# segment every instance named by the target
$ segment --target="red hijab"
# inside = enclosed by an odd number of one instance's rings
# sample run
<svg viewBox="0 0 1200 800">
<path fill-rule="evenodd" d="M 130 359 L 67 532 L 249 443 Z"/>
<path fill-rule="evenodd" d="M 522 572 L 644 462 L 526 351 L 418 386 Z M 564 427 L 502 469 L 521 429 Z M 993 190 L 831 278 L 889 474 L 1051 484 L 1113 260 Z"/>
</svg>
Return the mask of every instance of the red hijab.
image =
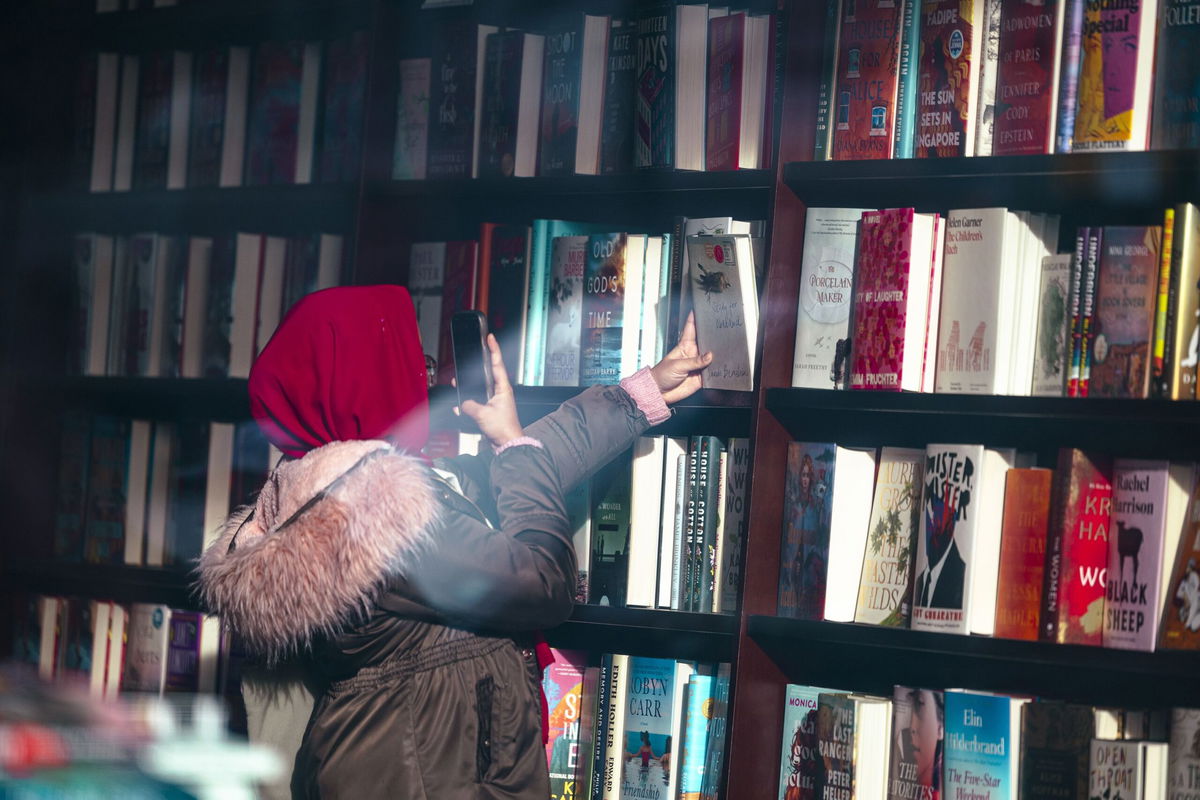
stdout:
<svg viewBox="0 0 1200 800">
<path fill-rule="evenodd" d="M 412 300 L 406 288 L 390 285 L 330 288 L 305 296 L 290 309 L 250 369 L 248 388 L 252 415 L 272 443 L 288 456 L 297 457 L 328 442 L 344 440 L 385 439 L 415 455 L 427 444 L 429 421 L 427 372 Z"/>
</svg>

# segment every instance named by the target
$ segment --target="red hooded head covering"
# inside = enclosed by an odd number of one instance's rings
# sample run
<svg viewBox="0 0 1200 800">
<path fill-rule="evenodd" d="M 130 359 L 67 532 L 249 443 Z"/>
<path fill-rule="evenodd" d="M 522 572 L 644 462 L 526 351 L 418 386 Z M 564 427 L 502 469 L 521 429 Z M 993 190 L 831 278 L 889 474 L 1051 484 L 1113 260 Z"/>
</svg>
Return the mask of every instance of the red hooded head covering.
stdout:
<svg viewBox="0 0 1200 800">
<path fill-rule="evenodd" d="M 250 370 L 249 385 L 251 413 L 270 441 L 286 455 L 295 457 L 334 440 L 385 439 L 415 455 L 426 445 L 429 423 L 427 371 L 413 304 L 408 291 L 400 286 L 379 285 L 331 288 L 305 296 L 290 309 Z"/>
</svg>

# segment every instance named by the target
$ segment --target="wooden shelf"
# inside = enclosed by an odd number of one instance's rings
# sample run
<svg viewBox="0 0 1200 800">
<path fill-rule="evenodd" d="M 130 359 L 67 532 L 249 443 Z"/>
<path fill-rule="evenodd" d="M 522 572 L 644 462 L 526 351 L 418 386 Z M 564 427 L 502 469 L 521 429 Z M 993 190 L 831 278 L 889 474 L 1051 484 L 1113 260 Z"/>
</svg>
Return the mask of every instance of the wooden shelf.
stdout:
<svg viewBox="0 0 1200 800">
<path fill-rule="evenodd" d="M 97 599 L 105 599 L 123 603 L 137 602 L 162 603 L 178 608 L 197 609 L 199 605 L 190 588 L 193 578 L 189 568 L 158 568 L 32 560 L 19 560 L 7 565 L 2 572 L 4 585 L 29 592 L 62 595 L 75 595 Z"/>
<path fill-rule="evenodd" d="M 211 187 L 171 190 L 145 190 L 122 192 L 49 194 L 31 200 L 37 214 L 51 215 L 74 230 L 93 230 L 105 233 L 129 233 L 150 230 L 171 234 L 204 234 L 249 231 L 277 234 L 293 234 L 320 232 L 345 233 L 352 228 L 358 188 L 345 184 L 307 184 L 218 188 Z"/>
<path fill-rule="evenodd" d="M 734 641 L 737 618 L 729 615 L 583 605 L 576 605 L 569 621 L 546 632 L 547 640 L 555 647 L 715 662 L 732 660 Z"/>
<path fill-rule="evenodd" d="M 938 688 L 959 687 L 1114 706 L 1185 706 L 1200 703 L 1200 684 L 1194 678 L 1200 671 L 1200 653 L 1163 651 L 1150 653 L 945 634 L 864 625 L 817 622 L 753 615 L 748 618 L 747 631 L 780 666 L 791 682 L 891 695 L 893 684 Z"/>
<path fill-rule="evenodd" d="M 102 377 L 64 378 L 56 387 L 67 404 L 95 412 L 135 418 L 168 420 L 185 419 L 209 419 L 219 421 L 242 421 L 250 418 L 246 379 L 189 379 Z"/>
<path fill-rule="evenodd" d="M 896 159 L 883 161 L 791 162 L 784 166 L 784 180 L 796 195 L 809 206 L 891 207 L 914 206 L 921 210 L 936 211 L 957 208 L 1007 206 L 1033 210 L 1074 209 L 1106 220 L 1116 214 L 1144 214 L 1149 209 L 1160 209 L 1181 201 L 1200 199 L 1200 150 L 1163 151 L 930 159 Z"/>
<path fill-rule="evenodd" d="M 1200 402 L 1153 399 L 1022 397 L 776 388 L 767 390 L 766 406 L 797 440 L 828 441 L 857 446 L 897 445 L 922 447 L 933 442 L 969 442 L 1036 450 L 1072 445 L 1116 455 L 1193 459 L 1200 444 Z"/>
</svg>

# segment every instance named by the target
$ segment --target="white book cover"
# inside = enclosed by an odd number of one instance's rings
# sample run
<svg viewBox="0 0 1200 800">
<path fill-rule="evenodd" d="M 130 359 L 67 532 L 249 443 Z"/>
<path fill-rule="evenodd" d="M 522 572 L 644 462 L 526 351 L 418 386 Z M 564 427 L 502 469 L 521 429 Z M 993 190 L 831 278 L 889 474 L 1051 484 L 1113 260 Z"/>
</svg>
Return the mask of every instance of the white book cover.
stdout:
<svg viewBox="0 0 1200 800">
<path fill-rule="evenodd" d="M 866 209 L 848 208 L 808 208 L 806 214 L 791 386 L 801 388 L 835 388 L 832 371 L 838 342 L 848 338 L 854 273 L 858 223 Z"/>
<path fill-rule="evenodd" d="M 635 442 L 633 448 L 632 475 L 630 498 L 630 528 L 627 573 L 626 605 L 633 607 L 655 607 L 662 514 L 662 493 L 666 436 L 641 436 Z"/>
<path fill-rule="evenodd" d="M 936 382 L 937 341 L 941 310 L 941 298 L 944 266 L 945 248 L 946 218 L 934 213 L 933 251 L 926 310 L 925 349 L 922 371 L 921 392 L 934 393 Z"/>
<path fill-rule="evenodd" d="M 1028 397 L 1032 390 L 1033 365 L 1036 347 L 1036 325 L 1026 322 L 1037 318 L 1038 298 L 1041 274 L 1041 262 L 1045 254 L 1043 240 L 1048 219 L 1047 215 L 1032 212 L 1019 216 L 1025 223 L 1021 253 L 1014 275 L 1015 296 L 1010 297 L 1016 301 L 1013 352 L 1010 366 L 1008 394 Z"/>
<path fill-rule="evenodd" d="M 127 639 L 122 690 L 161 694 L 165 683 L 166 658 L 168 643 L 169 622 L 171 610 L 168 606 L 159 604 L 134 603 L 130 608 L 126 629 Z"/>
<path fill-rule="evenodd" d="M 667 302 L 666 292 L 668 288 L 662 284 L 662 256 L 663 236 L 647 236 L 646 243 L 643 276 L 643 283 L 638 367 L 652 367 L 660 360 L 657 354 L 659 343 L 659 322 L 661 306 Z"/>
<path fill-rule="evenodd" d="M 228 375 L 232 378 L 247 378 L 255 353 L 255 339 L 257 324 L 257 310 L 260 268 L 265 236 L 258 234 L 237 233 L 236 239 L 234 283 L 232 297 L 232 320 L 229 337 L 230 345 Z"/>
<path fill-rule="evenodd" d="M 667 609 L 672 607 L 673 580 L 677 583 L 676 520 L 680 518 L 682 493 L 686 493 L 686 457 L 688 446 L 688 437 L 666 437 L 661 502 L 661 518 L 659 546 L 656 607 Z"/>
<path fill-rule="evenodd" d="M 588 236 L 559 236 L 552 240 L 550 270 L 550 292 L 547 305 L 547 318 L 545 352 L 544 386 L 579 386 L 580 340 L 582 329 L 582 309 L 584 270 L 587 257 Z"/>
<path fill-rule="evenodd" d="M 1167 743 L 1128 740 L 1116 741 L 1092 739 L 1089 757 L 1089 800 L 1162 800 L 1167 796 L 1169 767 Z"/>
<path fill-rule="evenodd" d="M 624 305 L 620 357 L 620 368 L 618 379 L 633 374 L 639 367 L 639 361 L 641 341 L 641 320 L 643 292 L 646 268 L 647 236 L 642 234 L 628 234 L 625 261 L 625 279 L 623 299 Z"/>
<path fill-rule="evenodd" d="M 1017 467 L 1017 452 L 1011 448 L 989 448 L 984 451 L 981 474 L 977 484 L 979 519 L 974 532 L 971 559 L 968 563 L 966 592 L 967 600 L 967 620 L 969 632 L 989 636 L 994 634 L 1000 564 L 1004 494 L 1008 470 Z"/>
<path fill-rule="evenodd" d="M 303 184 L 312 182 L 315 159 L 320 79 L 321 75 L 322 47 L 321 42 L 306 42 L 304 47 L 300 87 L 295 170 L 294 175 L 294 183 Z"/>
<path fill-rule="evenodd" d="M 417 58 L 400 60 L 400 87 L 398 92 L 395 149 L 393 159 L 392 178 L 398 180 L 422 180 L 426 175 L 431 62 L 429 58 Z"/>
<path fill-rule="evenodd" d="M 708 388 L 753 391 L 758 328 L 758 300 L 752 243 L 749 236 L 712 236 L 708 237 L 688 237 L 687 246 L 692 300 L 695 317 L 697 341 L 700 352 L 712 351 L 714 360 L 702 374 L 703 387 Z"/>
<path fill-rule="evenodd" d="M 167 189 L 183 188 L 186 184 L 189 129 L 189 119 L 191 106 L 193 63 L 192 53 L 184 51 L 176 51 L 173 55 L 173 65 L 169 125 L 167 179 Z"/>
<path fill-rule="evenodd" d="M 830 524 L 824 608 L 824 620 L 851 623 L 854 619 L 870 517 L 876 466 L 876 451 L 837 447 L 835 459 Z"/>
<path fill-rule="evenodd" d="M 1012 215 L 1004 208 L 951 210 L 947 217 L 935 389 L 938 393 L 1005 394 L 1011 354 L 1011 324 L 1001 324 L 1011 318 L 1011 304 L 1001 301 L 1012 296 L 1011 263 L 1014 256 L 1012 231 L 1017 227 Z"/>
<path fill-rule="evenodd" d="M 203 521 L 202 550 L 206 550 L 216 539 L 224 522 L 230 513 L 230 490 L 232 475 L 235 427 L 232 423 L 212 422 L 210 426 Z"/>
<path fill-rule="evenodd" d="M 1072 255 L 1062 254 L 1043 258 L 1040 271 L 1035 345 L 1031 392 L 1032 396 L 1064 396 L 1066 387 L 1066 370 L 1070 356 L 1069 309 L 1068 305 L 1072 280 Z"/>
<path fill-rule="evenodd" d="M 121 58 L 117 53 L 103 52 L 96 54 L 97 64 L 95 95 L 95 110 L 92 147 L 92 159 L 89 187 L 92 192 L 110 191 L 113 187 L 113 172 L 118 113 L 118 94 Z"/>
<path fill-rule="evenodd" d="M 138 566 L 144 564 L 145 521 L 146 505 L 149 477 L 153 424 L 150 420 L 131 420 L 124 524 L 124 564 Z"/>
<path fill-rule="evenodd" d="M 439 352 L 440 331 L 445 262 L 446 242 L 416 242 L 411 245 L 407 286 L 415 308 L 422 346 L 427 358 L 437 359 Z"/>
<path fill-rule="evenodd" d="M 38 676 L 45 681 L 51 681 L 56 675 L 60 637 L 64 634 L 62 626 L 66 603 L 66 599 L 50 596 L 40 596 L 36 599 L 39 624 Z"/>
<path fill-rule="evenodd" d="M 243 177 L 250 69 L 250 48 L 243 46 L 229 47 L 228 73 L 225 103 L 221 166 L 218 181 L 220 187 L 241 186 Z"/>
</svg>

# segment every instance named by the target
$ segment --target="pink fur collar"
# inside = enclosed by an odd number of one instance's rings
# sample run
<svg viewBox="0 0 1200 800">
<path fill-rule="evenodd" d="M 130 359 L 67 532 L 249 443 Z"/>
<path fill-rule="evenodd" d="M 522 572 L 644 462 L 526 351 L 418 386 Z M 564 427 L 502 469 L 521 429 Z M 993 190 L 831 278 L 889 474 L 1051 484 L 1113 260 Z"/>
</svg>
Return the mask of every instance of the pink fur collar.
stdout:
<svg viewBox="0 0 1200 800">
<path fill-rule="evenodd" d="M 428 470 L 420 460 L 391 451 L 383 441 L 349 441 L 330 443 L 306 454 L 303 458 L 282 464 L 265 483 L 254 506 L 240 509 L 230 517 L 220 535 L 199 560 L 199 586 L 204 602 L 241 636 L 250 652 L 273 660 L 307 646 L 315 635 L 334 633 L 340 626 L 367 612 L 389 577 L 402 574 L 427 540 L 438 511 Z M 389 450 L 367 459 L 322 498 L 296 516 L 297 511 L 368 454 Z"/>
</svg>

